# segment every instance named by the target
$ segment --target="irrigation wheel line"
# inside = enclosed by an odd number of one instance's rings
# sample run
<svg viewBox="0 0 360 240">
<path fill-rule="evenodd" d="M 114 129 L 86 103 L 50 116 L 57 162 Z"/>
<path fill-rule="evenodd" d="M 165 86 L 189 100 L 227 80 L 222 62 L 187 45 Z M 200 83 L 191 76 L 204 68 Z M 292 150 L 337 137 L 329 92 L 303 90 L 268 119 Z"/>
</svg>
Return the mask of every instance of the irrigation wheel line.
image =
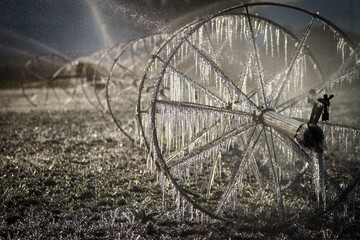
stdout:
<svg viewBox="0 0 360 240">
<path fill-rule="evenodd" d="M 65 104 L 68 102 L 68 98 L 72 98 L 74 94 L 74 89 L 69 90 L 70 85 L 67 79 L 62 79 L 57 76 L 57 73 L 61 67 L 69 63 L 69 59 L 66 58 L 53 53 L 47 54 L 38 55 L 26 62 L 25 67 L 25 76 L 26 80 L 21 81 L 21 86 L 22 92 L 24 96 L 30 104 L 34 106 L 45 105 L 53 103 L 61 104 Z M 64 99 L 64 92 L 66 97 Z"/>
<path fill-rule="evenodd" d="M 261 196 L 267 199 L 274 199 L 277 206 L 277 213 L 283 221 L 294 215 L 300 210 L 305 212 L 317 207 L 317 202 L 303 204 L 306 198 L 292 193 L 283 193 L 281 189 L 284 181 L 290 182 L 303 161 L 298 161 L 300 152 L 287 147 L 280 135 L 279 139 L 274 136 L 278 129 L 257 120 L 267 114 L 264 109 L 268 111 L 288 101 L 299 102 L 294 94 L 307 98 L 303 93 L 319 86 L 326 86 L 318 89 L 318 95 L 324 88 L 331 89 L 333 81 L 344 81 L 344 78 L 327 81 L 322 79 L 312 80 L 317 76 L 316 69 L 309 69 L 305 63 L 301 63 L 301 59 L 311 59 L 312 55 L 305 50 L 312 26 L 325 25 L 341 42 L 333 52 L 336 53 L 340 47 L 340 66 L 335 72 L 325 73 L 329 76 L 334 76 L 341 70 L 354 53 L 354 46 L 342 32 L 332 24 L 316 14 L 294 7 L 281 4 L 257 3 L 233 7 L 214 16 L 206 18 L 184 28 L 166 42 L 157 53 L 152 62 L 143 76 L 144 81 L 153 70 L 157 79 L 150 109 L 150 149 L 155 159 L 162 169 L 161 173 L 168 178 L 163 180 L 162 185 L 170 184 L 174 189 L 173 195 L 180 215 L 194 220 L 194 209 L 215 218 L 224 218 L 236 221 L 251 214 L 273 214 L 272 200 L 259 201 L 257 197 Z M 289 42 L 289 37 L 279 36 L 288 41 L 286 45 L 276 40 L 278 47 L 285 45 L 287 49 L 279 51 L 278 58 L 285 58 L 276 71 L 267 59 L 275 49 L 265 45 L 274 43 L 265 24 L 265 29 L 261 29 L 260 20 L 253 18 L 253 11 L 264 6 L 274 8 L 283 8 L 298 12 L 306 17 L 307 23 L 298 41 Z M 313 181 L 318 201 L 327 201 L 324 179 L 315 176 L 323 173 L 322 165 L 323 155 L 306 150 L 314 163 L 320 165 L 320 169 L 314 172 Z M 238 159 L 220 158 L 218 153 L 225 153 L 233 147 L 238 145 L 241 155 Z M 225 65 L 240 56 L 244 57 L 240 61 L 250 64 L 245 72 L 236 72 L 236 65 Z M 250 179 L 260 178 L 267 184 L 259 191 L 253 190 Z M 228 12 L 240 9 L 246 15 L 236 15 L 240 20 L 229 19 Z M 243 42 L 235 37 L 233 29 L 240 29 L 244 28 Z M 154 63 L 157 58 L 163 60 L 157 69 Z M 242 195 L 248 191 L 252 192 L 251 196 L 246 198 Z M 218 44 L 219 56 L 214 49 L 214 43 Z M 187 71 L 190 67 L 195 65 L 195 71 Z M 281 115 L 268 113 L 280 119 Z M 257 162 L 250 167 L 252 158 Z M 235 49 L 237 39 L 240 47 Z M 308 76 L 312 77 L 310 86 Z M 298 203 L 295 210 L 294 201 Z M 269 211 L 261 210 L 270 207 Z M 297 143 L 303 151 L 304 147 Z M 284 120 L 292 121 L 290 117 Z M 281 32 L 273 29 L 274 33 Z M 294 92 L 293 88 L 300 89 Z M 224 42 L 229 45 L 224 47 Z"/>
<path fill-rule="evenodd" d="M 114 121 L 122 133 L 132 141 L 136 141 L 136 124 L 134 120 L 135 109 L 138 92 L 139 80 L 148 59 L 151 55 L 167 37 L 167 34 L 154 34 L 149 36 L 143 37 L 132 41 L 123 46 L 121 50 L 114 55 L 108 72 L 105 91 L 107 106 Z M 149 86 L 148 94 L 151 94 L 151 86 Z"/>
</svg>

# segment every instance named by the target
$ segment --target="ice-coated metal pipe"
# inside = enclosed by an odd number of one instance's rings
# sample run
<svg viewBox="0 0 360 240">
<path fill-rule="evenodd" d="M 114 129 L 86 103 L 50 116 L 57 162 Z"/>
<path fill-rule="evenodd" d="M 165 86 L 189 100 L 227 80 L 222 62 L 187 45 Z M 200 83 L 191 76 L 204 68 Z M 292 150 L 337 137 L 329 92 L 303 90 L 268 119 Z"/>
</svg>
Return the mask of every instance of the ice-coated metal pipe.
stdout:
<svg viewBox="0 0 360 240">
<path fill-rule="evenodd" d="M 322 152 L 323 133 L 321 129 L 318 125 L 310 123 L 304 122 L 279 114 L 272 110 L 265 110 L 257 117 L 258 121 L 266 126 L 271 127 L 297 139 L 298 142 L 304 147 L 313 149 L 318 152 Z"/>
<path fill-rule="evenodd" d="M 261 122 L 267 126 L 274 128 L 289 135 L 293 137 L 295 137 L 300 126 L 304 124 L 304 122 L 299 121 L 295 119 L 285 116 L 275 112 L 276 111 L 268 110 L 270 111 L 265 111 L 260 114 L 259 119 Z"/>
</svg>

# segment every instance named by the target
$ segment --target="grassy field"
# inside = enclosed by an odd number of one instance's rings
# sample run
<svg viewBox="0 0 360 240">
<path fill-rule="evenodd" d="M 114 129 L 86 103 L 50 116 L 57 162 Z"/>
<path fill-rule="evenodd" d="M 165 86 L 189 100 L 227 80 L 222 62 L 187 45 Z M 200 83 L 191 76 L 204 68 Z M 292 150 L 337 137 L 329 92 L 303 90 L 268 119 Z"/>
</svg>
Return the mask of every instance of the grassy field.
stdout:
<svg viewBox="0 0 360 240">
<path fill-rule="evenodd" d="M 155 175 L 146 168 L 146 153 L 121 135 L 108 115 L 104 115 L 93 109 L 82 99 L 74 99 L 74 103 L 68 106 L 45 106 L 33 109 L 22 97 L 20 91 L 2 92 L 0 94 L 3 104 L 0 115 L 0 239 L 356 239 L 360 237 L 360 186 L 356 185 L 347 198 L 327 213 L 311 219 L 300 218 L 290 221 L 285 224 L 271 217 L 234 225 L 218 221 L 202 224 L 176 219 L 174 213 L 174 203 L 171 196 L 165 195 L 164 199 Z M 329 166 L 332 175 L 340 174 L 349 181 L 360 168 L 359 158 L 351 159 L 350 154 Z"/>
</svg>

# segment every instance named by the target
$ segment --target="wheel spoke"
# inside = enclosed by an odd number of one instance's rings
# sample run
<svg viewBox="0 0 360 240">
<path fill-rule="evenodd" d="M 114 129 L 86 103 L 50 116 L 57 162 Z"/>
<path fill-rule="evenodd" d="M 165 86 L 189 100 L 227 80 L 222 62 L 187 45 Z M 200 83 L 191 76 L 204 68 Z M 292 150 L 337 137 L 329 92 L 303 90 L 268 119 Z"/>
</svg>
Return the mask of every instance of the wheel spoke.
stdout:
<svg viewBox="0 0 360 240">
<path fill-rule="evenodd" d="M 207 128 L 204 129 L 194 136 L 185 146 L 181 148 L 176 150 L 174 154 L 172 151 L 171 156 L 170 156 L 166 159 L 166 163 L 169 164 L 180 155 L 181 155 L 185 152 L 193 145 L 194 145 L 199 142 L 204 138 L 205 138 L 207 134 L 208 134 L 216 128 L 221 123 L 220 121 L 216 121 L 216 122 Z"/>
<path fill-rule="evenodd" d="M 209 199 L 211 194 L 211 189 L 214 183 L 215 175 L 217 167 L 219 160 L 221 157 L 221 151 L 219 151 L 218 155 L 215 159 L 211 168 L 211 173 L 210 171 L 209 179 L 208 183 L 207 188 L 206 198 Z"/>
<path fill-rule="evenodd" d="M 190 84 L 190 86 L 199 91 L 202 92 L 207 95 L 212 99 L 216 101 L 221 104 L 226 105 L 226 102 L 208 90 L 202 85 L 194 81 L 187 76 L 179 70 L 169 64 L 167 67 L 174 73 L 178 75 L 176 76 L 179 76 L 179 79 L 186 82 Z M 164 60 L 159 57 L 156 56 L 157 59 L 163 63 L 164 63 Z"/>
<path fill-rule="evenodd" d="M 266 95 L 265 92 L 263 78 L 264 80 L 264 71 L 260 62 L 260 57 L 257 46 L 255 40 L 255 35 L 253 27 L 251 21 L 248 9 L 248 6 L 246 6 L 246 13 L 249 26 L 251 34 L 251 43 L 253 50 L 252 52 L 255 57 L 257 70 L 258 74 L 259 82 L 260 83 L 263 101 L 263 106 L 267 107 Z"/>
<path fill-rule="evenodd" d="M 271 77 L 267 80 L 264 81 L 265 84 L 264 85 L 266 86 L 276 81 L 281 81 L 281 79 L 288 79 L 285 77 L 281 77 L 287 73 L 287 69 L 289 69 L 285 67 L 284 69 Z M 259 91 L 260 87 L 259 86 L 255 88 L 255 89 L 248 93 L 249 98 L 251 98 Z M 295 60 L 299 61 L 301 58 L 306 57 L 306 54 L 304 52 L 303 54 Z M 274 93 L 270 94 L 267 95 L 272 96 L 273 96 Z"/>
<path fill-rule="evenodd" d="M 358 58 L 359 58 L 360 50 L 360 44 L 357 48 L 352 51 L 349 57 L 346 62 L 342 64 L 338 71 L 331 77 L 329 81 L 327 81 L 320 86 L 318 92 L 322 92 L 323 91 L 334 83 L 343 81 L 348 78 L 353 81 L 355 75 L 356 76 L 359 74 L 360 70 L 360 64 Z"/>
<path fill-rule="evenodd" d="M 305 42 L 307 38 L 309 35 L 311 27 L 314 21 L 314 17 L 313 17 L 310 22 L 303 34 L 300 42 L 292 55 L 290 63 L 291 64 L 287 67 L 286 68 L 285 72 L 285 76 L 281 82 L 280 80 L 281 85 L 278 87 L 274 90 L 278 92 L 272 95 L 275 96 L 274 106 L 276 106 L 279 100 L 279 98 L 283 90 L 285 85 L 288 81 L 290 74 L 297 59 L 299 54 L 302 50 L 304 47 Z"/>
<path fill-rule="evenodd" d="M 201 104 L 186 102 L 173 101 L 157 100 L 156 102 L 161 105 L 167 106 L 178 109 L 179 110 L 188 110 L 209 112 L 216 113 L 229 114 L 227 115 L 246 117 L 252 117 L 252 114 L 247 112 L 242 111 L 230 110 L 224 108 L 213 106 Z"/>
<path fill-rule="evenodd" d="M 358 57 L 360 50 L 360 46 L 357 47 L 357 48 L 352 51 L 347 61 L 341 65 L 338 71 L 333 74 L 329 80 L 321 83 L 319 84 L 315 87 L 312 89 L 315 89 L 317 94 L 318 94 L 324 91 L 328 88 L 334 83 L 343 81 L 348 78 L 351 79 L 355 76 L 359 74 L 359 68 L 358 64 L 356 67 L 356 60 Z M 303 93 L 292 98 L 281 104 L 278 104 L 275 108 L 278 112 L 282 112 L 287 109 L 295 105 L 300 101 L 304 99 L 309 96 L 309 92 L 303 92 Z M 351 65 L 355 63 L 355 68 Z"/>
<path fill-rule="evenodd" d="M 137 73 L 132 70 L 131 70 L 127 67 L 123 65 L 117 61 L 116 62 L 116 66 L 117 66 L 124 70 L 128 73 L 130 74 L 130 76 L 136 79 L 137 79 L 137 75 L 138 77 Z"/>
<path fill-rule="evenodd" d="M 132 66 L 134 67 L 133 70 L 136 76 L 139 76 L 139 74 L 137 70 L 136 63 L 137 61 L 135 60 L 134 53 L 131 49 L 130 52 L 130 56 L 132 60 Z"/>
<path fill-rule="evenodd" d="M 45 99 L 44 105 L 47 105 L 49 94 L 49 86 L 44 87 L 46 88 Z M 52 89 L 53 91 L 53 88 Z"/>
<path fill-rule="evenodd" d="M 254 155 L 255 154 L 252 154 L 251 161 L 251 168 L 253 172 L 257 182 L 258 182 L 260 189 L 262 189 L 262 183 L 260 174 L 256 159 Z M 245 146 L 248 141 L 246 135 L 242 135 L 240 139 L 244 145 Z M 237 154 L 237 156 L 241 157 L 241 152 L 237 149 L 236 148 L 232 149 L 233 153 L 235 151 Z"/>
<path fill-rule="evenodd" d="M 61 103 L 60 98 L 57 93 L 55 89 L 55 87 L 51 86 L 50 87 L 54 95 L 58 102 L 59 103 Z M 48 99 L 48 92 L 47 90 L 46 99 L 46 103 Z"/>
<path fill-rule="evenodd" d="M 277 170 L 277 159 L 275 149 L 274 140 L 273 138 L 271 128 L 269 131 L 271 146 L 270 145 L 269 140 L 266 134 L 268 130 L 265 129 L 265 131 L 263 131 L 265 140 L 266 142 L 266 146 L 269 156 L 270 160 L 271 170 L 273 174 L 276 188 L 275 189 L 275 194 L 277 199 L 279 210 L 280 219 L 284 222 L 285 218 L 284 217 L 284 209 L 281 191 L 281 187 Z"/>
<path fill-rule="evenodd" d="M 351 69 L 342 73 L 336 73 L 330 80 L 320 84 L 316 87 L 312 88 L 314 89 L 318 89 L 316 90 L 317 94 L 318 94 L 323 91 L 333 83 L 345 78 L 349 75 L 355 75 L 359 73 L 359 68 L 355 67 Z M 283 103 L 278 105 L 275 107 L 276 111 L 280 113 L 299 103 L 301 100 L 305 100 L 309 97 L 309 92 L 304 92 L 290 99 Z"/>
<path fill-rule="evenodd" d="M 85 81 L 85 77 L 81 77 L 81 88 L 84 95 L 86 99 L 90 104 L 91 105 L 94 107 L 96 107 L 96 106 L 93 102 L 91 98 L 88 94 L 86 89 L 85 88 L 93 87 L 88 85 L 86 79 Z"/>
<path fill-rule="evenodd" d="M 228 200 L 231 194 L 234 193 L 234 190 L 236 186 L 242 179 L 245 172 L 246 167 L 248 164 L 255 148 L 255 146 L 263 130 L 263 127 L 259 132 L 257 137 L 254 137 L 254 136 L 256 132 L 257 125 L 256 124 L 248 140 L 247 146 L 244 149 L 242 157 L 236 162 L 234 170 L 233 170 L 231 178 L 227 185 L 227 186 L 221 197 L 221 199 L 217 206 L 215 213 L 217 215 L 221 212 L 224 206 Z M 252 139 L 255 138 L 255 140 Z"/>
<path fill-rule="evenodd" d="M 218 49 L 218 50 L 215 51 L 215 48 L 210 38 L 210 36 L 208 32 L 208 31 L 204 25 L 205 36 L 206 34 L 206 40 L 207 38 L 210 45 L 212 50 L 213 50 L 213 53 L 211 54 L 214 58 L 216 60 L 217 64 L 221 64 L 222 63 L 218 62 L 218 56 L 219 56 L 221 52 L 222 54 L 224 47 L 225 49 L 225 45 L 228 43 L 229 39 L 228 38 L 222 43 Z"/>
<path fill-rule="evenodd" d="M 229 77 L 218 67 L 216 63 L 211 60 L 209 56 L 208 56 L 204 53 L 188 40 L 186 38 L 186 42 L 194 49 L 196 53 L 210 64 L 213 68 L 216 73 L 218 73 L 222 80 L 226 83 L 227 83 L 227 87 L 231 87 L 230 86 L 234 89 L 236 93 L 246 100 L 253 108 L 259 110 L 259 109 L 255 103 L 229 79 Z"/>
<path fill-rule="evenodd" d="M 177 167 L 180 165 L 190 162 L 203 153 L 208 152 L 215 149 L 218 150 L 219 147 L 230 141 L 234 138 L 243 134 L 249 129 L 254 126 L 256 125 L 252 123 L 248 123 L 241 127 L 242 128 L 235 129 L 226 133 L 215 139 L 198 148 L 194 149 L 193 149 L 191 153 L 183 157 L 178 159 L 171 162 L 168 166 L 170 169 L 173 168 Z"/>
</svg>

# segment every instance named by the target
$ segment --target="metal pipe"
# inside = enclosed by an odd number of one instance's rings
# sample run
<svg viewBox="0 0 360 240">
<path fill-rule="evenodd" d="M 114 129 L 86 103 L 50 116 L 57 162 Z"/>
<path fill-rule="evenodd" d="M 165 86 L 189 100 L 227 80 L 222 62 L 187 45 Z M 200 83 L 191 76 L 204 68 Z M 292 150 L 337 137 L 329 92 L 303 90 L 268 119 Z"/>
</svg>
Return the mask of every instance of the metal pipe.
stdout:
<svg viewBox="0 0 360 240">
<path fill-rule="evenodd" d="M 317 152 L 323 152 L 322 145 L 324 137 L 322 130 L 318 125 L 311 123 L 303 122 L 280 114 L 271 109 L 267 109 L 263 111 L 259 116 L 254 116 L 256 121 L 266 126 L 271 127 L 284 133 L 295 138 L 301 146 L 306 148 L 315 150 Z"/>
<path fill-rule="evenodd" d="M 274 128 L 291 136 L 295 137 L 297 134 L 299 127 L 305 123 L 295 119 L 282 115 L 271 110 L 266 110 L 261 113 L 259 117 L 260 122 L 267 126 Z"/>
</svg>

